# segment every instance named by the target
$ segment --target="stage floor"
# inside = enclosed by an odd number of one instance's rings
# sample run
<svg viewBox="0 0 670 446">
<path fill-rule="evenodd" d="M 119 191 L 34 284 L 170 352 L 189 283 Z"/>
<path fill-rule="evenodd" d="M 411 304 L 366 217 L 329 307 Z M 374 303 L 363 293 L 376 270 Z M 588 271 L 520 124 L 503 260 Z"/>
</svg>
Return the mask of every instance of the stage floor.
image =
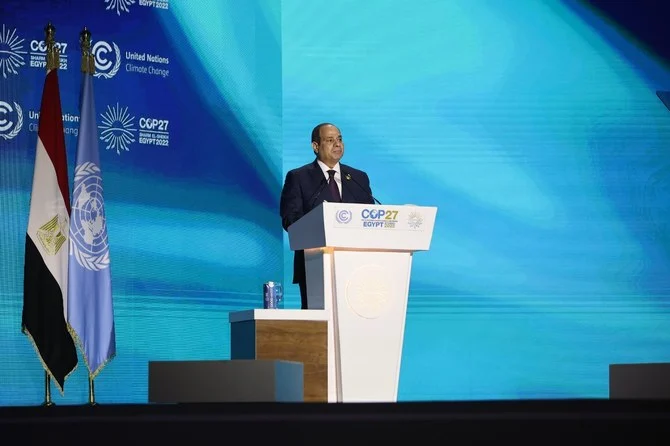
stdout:
<svg viewBox="0 0 670 446">
<path fill-rule="evenodd" d="M 433 441 L 439 444 L 496 444 L 507 440 L 537 445 L 554 444 L 601 444 L 612 441 L 632 441 L 636 444 L 668 444 L 670 429 L 670 401 L 564 400 L 524 400 L 520 401 L 434 402 L 381 404 L 244 403 L 236 404 L 119 405 L 30 407 L 0 407 L 0 434 L 17 434 L 23 443 L 35 444 L 46 440 L 73 441 L 124 441 L 131 445 L 140 440 L 166 444 L 219 444 L 227 442 L 272 441 L 290 444 L 376 444 L 381 441 Z"/>
</svg>

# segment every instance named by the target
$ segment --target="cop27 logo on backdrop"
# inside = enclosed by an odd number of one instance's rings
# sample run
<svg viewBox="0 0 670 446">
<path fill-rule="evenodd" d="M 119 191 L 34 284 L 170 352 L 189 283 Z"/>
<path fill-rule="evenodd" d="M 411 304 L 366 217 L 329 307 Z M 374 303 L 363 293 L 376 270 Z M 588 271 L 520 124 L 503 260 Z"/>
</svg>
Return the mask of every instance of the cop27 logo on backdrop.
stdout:
<svg viewBox="0 0 670 446">
<path fill-rule="evenodd" d="M 16 28 L 12 29 L 8 28 L 3 23 L 0 35 L 0 72 L 5 80 L 9 74 L 18 74 L 17 69 L 25 64 L 25 56 L 27 52 L 23 50 L 23 45 L 24 39 L 18 36 Z"/>
<path fill-rule="evenodd" d="M 123 12 L 129 12 L 128 7 L 134 4 L 136 0 L 104 0 L 105 4 L 107 4 L 106 10 L 112 10 L 112 11 L 116 10 L 117 15 L 119 15 Z"/>
<path fill-rule="evenodd" d="M 121 53 L 119 47 L 113 41 L 111 45 L 105 41 L 98 41 L 93 44 L 91 51 L 94 57 L 96 71 L 94 74 L 95 77 L 102 77 L 108 79 L 116 75 L 121 65 Z"/>
<path fill-rule="evenodd" d="M 105 112 L 100 114 L 101 119 L 100 132 L 100 138 L 106 145 L 106 150 L 115 150 L 119 156 L 123 152 L 129 152 L 132 144 L 136 142 L 145 146 L 156 146 L 169 147 L 170 139 L 170 121 L 166 119 L 162 119 L 146 116 L 139 117 L 136 128 L 135 117 L 130 112 L 128 107 L 123 107 L 117 102 L 115 106 L 108 106 Z"/>
<path fill-rule="evenodd" d="M 163 9 L 167 10 L 169 7 L 169 0 L 104 0 L 104 3 L 107 5 L 105 9 L 111 11 L 115 11 L 117 15 L 121 16 L 121 12 L 130 12 L 129 7 L 137 3 L 140 6 L 148 7 L 152 7 L 158 9 Z"/>
<path fill-rule="evenodd" d="M 30 43 L 30 67 L 46 69 L 47 61 L 47 46 L 45 40 L 32 40 Z M 68 45 L 66 42 L 55 42 L 54 46 L 58 49 L 60 57 L 59 68 L 61 70 L 68 70 L 68 56 L 66 53 Z"/>
<path fill-rule="evenodd" d="M 7 140 L 12 139 L 18 135 L 23 125 L 23 113 L 21 108 L 18 103 L 13 102 L 14 108 L 9 102 L 0 101 L 0 138 Z"/>
<path fill-rule="evenodd" d="M 127 107 L 123 107 L 117 102 L 115 107 L 107 106 L 106 111 L 100 114 L 101 120 L 101 124 L 98 126 L 100 130 L 100 138 L 106 145 L 106 150 L 115 150 L 119 156 L 123 150 L 126 152 L 130 150 L 129 146 L 136 141 L 136 136 L 137 130 L 134 123 L 135 117 L 131 115 Z"/>
</svg>

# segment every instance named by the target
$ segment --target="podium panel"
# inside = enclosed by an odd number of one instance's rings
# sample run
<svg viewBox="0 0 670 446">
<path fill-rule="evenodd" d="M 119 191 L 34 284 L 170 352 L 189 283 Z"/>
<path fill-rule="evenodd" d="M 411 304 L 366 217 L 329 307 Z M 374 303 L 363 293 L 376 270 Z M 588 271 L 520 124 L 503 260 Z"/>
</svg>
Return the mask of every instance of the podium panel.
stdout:
<svg viewBox="0 0 670 446">
<path fill-rule="evenodd" d="M 335 348 L 338 383 L 338 402 L 367 402 L 396 401 L 397 397 L 406 312 L 410 270 L 412 257 L 410 253 L 402 252 L 379 253 L 373 252 L 335 251 L 334 255 L 336 300 L 333 316 L 335 331 Z"/>
<path fill-rule="evenodd" d="M 323 310 L 328 317 L 328 400 L 340 402 L 392 402 L 397 400 L 399 377 L 413 252 L 429 250 L 437 209 L 433 207 L 331 203 L 323 202 L 288 228 L 291 250 L 304 250 L 308 309 Z"/>
<path fill-rule="evenodd" d="M 381 251 L 387 250 L 398 251 L 427 251 L 430 247 L 437 208 L 408 205 L 376 205 L 323 202 L 288 228 L 290 249 L 295 250 L 326 247 L 337 249 L 359 249 Z"/>
</svg>

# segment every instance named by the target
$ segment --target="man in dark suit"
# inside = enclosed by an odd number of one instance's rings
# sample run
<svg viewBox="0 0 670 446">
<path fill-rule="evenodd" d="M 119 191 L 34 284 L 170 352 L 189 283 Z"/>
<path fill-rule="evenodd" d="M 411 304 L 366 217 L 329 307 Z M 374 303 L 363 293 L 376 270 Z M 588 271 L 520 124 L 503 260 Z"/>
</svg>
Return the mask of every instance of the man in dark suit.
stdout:
<svg viewBox="0 0 670 446">
<path fill-rule="evenodd" d="M 280 210 L 282 225 L 285 230 L 292 224 L 324 201 L 333 202 L 359 203 L 374 204 L 368 174 L 339 162 L 344 154 L 344 145 L 340 131 L 335 125 L 328 123 L 321 123 L 312 130 L 311 145 L 316 158 L 313 162 L 292 170 L 287 173 L 281 195 Z M 293 283 L 299 284 L 302 308 L 307 310 L 307 299 L 305 269 L 304 251 L 296 251 L 294 255 L 294 268 Z"/>
</svg>

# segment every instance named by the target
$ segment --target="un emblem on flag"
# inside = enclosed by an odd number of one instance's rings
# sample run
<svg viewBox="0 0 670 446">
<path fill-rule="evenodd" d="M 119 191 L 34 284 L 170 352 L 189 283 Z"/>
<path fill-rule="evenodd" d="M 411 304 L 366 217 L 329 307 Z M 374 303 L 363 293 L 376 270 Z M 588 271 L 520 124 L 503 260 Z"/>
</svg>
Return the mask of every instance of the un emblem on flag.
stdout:
<svg viewBox="0 0 670 446">
<path fill-rule="evenodd" d="M 70 254 L 74 256 L 79 264 L 86 269 L 97 271 L 107 268 L 109 264 L 109 255 L 102 182 L 99 167 L 90 161 L 77 166 L 75 174 L 70 224 Z"/>
</svg>

